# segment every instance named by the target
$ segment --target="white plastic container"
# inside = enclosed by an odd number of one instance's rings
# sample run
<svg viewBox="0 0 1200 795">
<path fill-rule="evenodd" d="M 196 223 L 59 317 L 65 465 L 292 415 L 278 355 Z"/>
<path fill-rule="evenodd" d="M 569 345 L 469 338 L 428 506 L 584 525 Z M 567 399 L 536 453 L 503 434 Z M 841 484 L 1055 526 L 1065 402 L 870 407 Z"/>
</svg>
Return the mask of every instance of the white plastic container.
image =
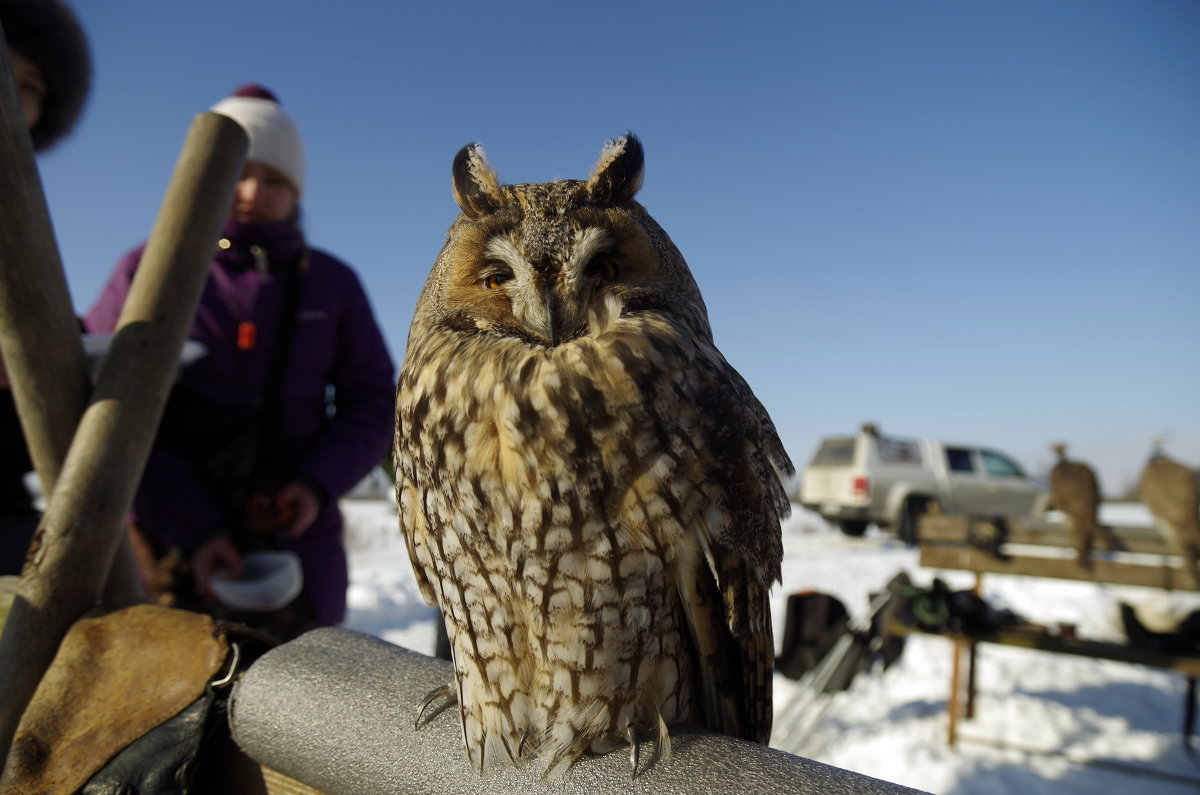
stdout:
<svg viewBox="0 0 1200 795">
<path fill-rule="evenodd" d="M 267 551 L 248 554 L 243 557 L 243 570 L 236 575 L 226 568 L 215 573 L 210 583 L 211 590 L 223 604 L 231 609 L 256 612 L 268 612 L 282 608 L 298 596 L 302 588 L 303 580 L 299 557 L 291 551 Z"/>
</svg>

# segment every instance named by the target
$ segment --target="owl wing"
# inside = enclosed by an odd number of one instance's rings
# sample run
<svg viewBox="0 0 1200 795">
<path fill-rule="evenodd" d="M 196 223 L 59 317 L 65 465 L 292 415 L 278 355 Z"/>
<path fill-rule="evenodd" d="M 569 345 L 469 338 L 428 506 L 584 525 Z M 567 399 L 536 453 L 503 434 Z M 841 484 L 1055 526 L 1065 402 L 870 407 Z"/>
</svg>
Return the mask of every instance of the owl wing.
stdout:
<svg viewBox="0 0 1200 795">
<path fill-rule="evenodd" d="M 428 529 L 425 519 L 425 514 L 419 502 L 419 494 L 411 474 L 405 475 L 406 464 L 401 449 L 397 446 L 395 457 L 399 479 L 397 490 L 397 498 L 400 528 L 405 541 L 408 555 L 421 595 L 430 606 L 438 607 L 438 602 L 434 585 L 430 578 L 430 572 L 434 571 L 433 562 L 428 552 Z"/>
<path fill-rule="evenodd" d="M 1087 519 L 1094 516 L 1099 500 L 1098 485 L 1093 471 L 1085 465 L 1069 461 L 1061 461 L 1051 469 L 1050 477 L 1052 498 L 1056 506 L 1068 516 Z"/>
<path fill-rule="evenodd" d="M 686 620 L 697 654 L 694 672 L 693 705 L 699 712 L 694 721 L 721 733 L 764 744 L 769 742 L 772 718 L 772 675 L 774 664 L 774 649 L 767 587 L 760 583 L 736 552 L 718 553 L 722 556 L 715 572 L 706 560 L 699 559 L 680 584 Z"/>
<path fill-rule="evenodd" d="M 1200 491 L 1195 474 L 1187 467 L 1163 456 L 1156 456 L 1145 466 L 1140 485 L 1140 498 L 1154 514 L 1170 524 L 1186 527 L 1195 522 L 1196 505 L 1200 502 Z"/>
<path fill-rule="evenodd" d="M 770 740 L 774 651 L 768 588 L 779 578 L 782 555 L 780 521 L 791 509 L 779 475 L 792 473 L 792 466 L 765 410 L 742 379 L 714 350 L 714 359 L 701 367 L 702 391 L 696 402 L 710 457 L 705 475 L 710 509 L 698 535 L 700 553 L 682 573 L 680 588 L 685 615 L 697 653 L 695 702 L 703 714 L 703 723 L 714 730 L 764 744 Z"/>
</svg>

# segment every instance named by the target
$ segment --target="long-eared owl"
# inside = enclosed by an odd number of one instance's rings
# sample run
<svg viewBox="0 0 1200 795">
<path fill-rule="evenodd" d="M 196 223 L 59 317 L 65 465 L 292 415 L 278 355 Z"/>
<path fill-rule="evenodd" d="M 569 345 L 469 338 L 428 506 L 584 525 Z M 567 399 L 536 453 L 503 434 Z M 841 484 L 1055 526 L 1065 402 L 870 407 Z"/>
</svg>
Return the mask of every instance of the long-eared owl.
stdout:
<svg viewBox="0 0 1200 795">
<path fill-rule="evenodd" d="M 779 476 L 793 470 L 765 408 L 715 347 L 701 294 L 683 258 L 665 232 L 634 199 L 643 179 L 643 147 L 628 133 L 606 145 L 589 179 L 502 186 L 477 143 L 461 149 L 451 168 L 455 200 L 461 209 L 418 301 L 398 388 L 395 460 L 400 522 L 423 596 L 443 612 L 451 644 L 456 682 L 445 693 L 457 698 L 467 756 L 481 772 L 499 758 L 516 764 L 537 755 L 551 777 L 585 754 L 632 744 L 651 738 L 669 752 L 668 726 L 683 720 L 763 744 L 770 736 L 773 647 L 768 590 L 781 574 L 780 521 L 790 508 Z"/>
</svg>

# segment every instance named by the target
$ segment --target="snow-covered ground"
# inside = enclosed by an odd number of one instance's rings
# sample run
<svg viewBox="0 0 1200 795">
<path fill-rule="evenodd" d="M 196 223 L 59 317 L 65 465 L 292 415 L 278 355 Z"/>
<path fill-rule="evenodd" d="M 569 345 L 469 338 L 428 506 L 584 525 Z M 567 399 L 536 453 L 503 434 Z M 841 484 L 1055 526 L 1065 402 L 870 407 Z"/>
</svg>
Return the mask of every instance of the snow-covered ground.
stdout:
<svg viewBox="0 0 1200 795">
<path fill-rule="evenodd" d="M 911 636 L 899 661 L 886 671 L 872 670 L 857 675 L 850 688 L 802 711 L 824 710 L 808 732 L 794 705 L 805 695 L 794 681 L 776 675 L 773 747 L 903 785 L 946 795 L 962 793 L 1200 793 L 1200 761 L 1190 760 L 1181 743 L 1185 682 L 1182 676 L 1143 667 L 984 644 L 979 651 L 977 717 L 959 723 L 960 743 L 952 749 L 946 745 L 946 707 L 951 659 L 949 643 L 939 638 Z M 970 574 L 920 569 L 914 552 L 873 528 L 860 540 L 846 537 L 799 507 L 783 527 L 785 550 L 782 587 L 773 591 L 774 621 L 781 627 L 786 594 L 809 589 L 835 594 L 855 616 L 867 609 L 869 592 L 881 590 L 898 571 L 907 571 L 916 584 L 927 585 L 938 575 L 954 587 L 969 587 Z M 352 572 L 348 626 L 426 654 L 434 651 L 434 613 L 419 596 L 396 521 L 394 505 L 386 500 L 344 500 Z M 1084 638 L 1120 638 L 1117 602 L 1158 598 L 1147 591 L 1069 582 L 989 575 L 984 582 L 987 598 L 1041 624 L 1073 623 Z M 1108 506 L 1103 520 L 1117 524 L 1148 524 L 1141 506 Z M 1193 600 L 1169 604 L 1177 612 L 1196 608 Z"/>
</svg>

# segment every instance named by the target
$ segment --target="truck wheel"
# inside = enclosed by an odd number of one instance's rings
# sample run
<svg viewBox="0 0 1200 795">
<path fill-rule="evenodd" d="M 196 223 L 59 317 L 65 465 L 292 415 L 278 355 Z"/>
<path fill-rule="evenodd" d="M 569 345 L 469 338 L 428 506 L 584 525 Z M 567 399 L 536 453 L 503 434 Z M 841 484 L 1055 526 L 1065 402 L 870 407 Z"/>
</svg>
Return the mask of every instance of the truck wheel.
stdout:
<svg viewBox="0 0 1200 795">
<path fill-rule="evenodd" d="M 910 547 L 914 547 L 919 543 L 918 530 L 920 517 L 926 513 L 936 511 L 938 503 L 935 499 L 914 496 L 907 498 L 899 514 L 897 525 L 897 533 L 900 539 Z"/>
<path fill-rule="evenodd" d="M 839 528 L 843 534 L 852 537 L 861 537 L 865 532 L 869 522 L 858 520 L 842 520 L 838 522 Z"/>
</svg>

